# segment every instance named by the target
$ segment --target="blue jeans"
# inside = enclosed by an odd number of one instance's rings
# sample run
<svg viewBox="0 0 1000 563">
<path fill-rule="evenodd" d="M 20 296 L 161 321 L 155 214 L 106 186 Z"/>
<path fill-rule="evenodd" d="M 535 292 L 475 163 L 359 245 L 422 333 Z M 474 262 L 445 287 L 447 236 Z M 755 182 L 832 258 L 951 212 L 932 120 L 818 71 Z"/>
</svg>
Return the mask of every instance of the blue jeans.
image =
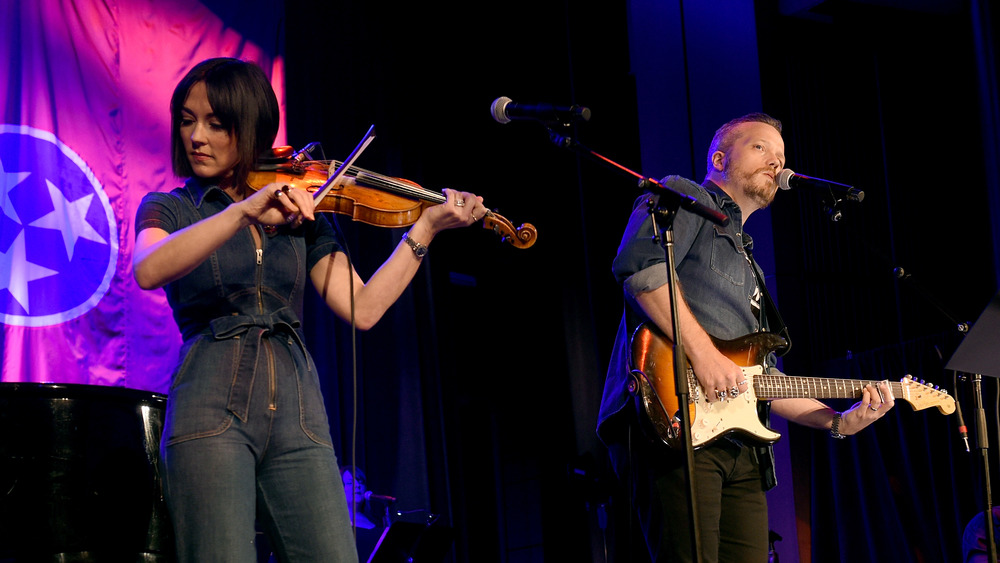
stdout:
<svg viewBox="0 0 1000 563">
<path fill-rule="evenodd" d="M 279 561 L 358 562 L 344 491 L 315 371 L 299 345 L 288 335 L 276 333 L 262 339 L 257 362 L 250 376 L 235 383 L 228 363 L 244 344 L 240 338 L 219 341 L 207 336 L 194 344 L 176 377 L 169 397 L 163 443 L 164 491 L 176 538 L 178 562 L 256 562 L 257 555 L 254 543 L 258 519 Z M 238 417 L 226 404 L 235 395 L 249 397 Z"/>
</svg>

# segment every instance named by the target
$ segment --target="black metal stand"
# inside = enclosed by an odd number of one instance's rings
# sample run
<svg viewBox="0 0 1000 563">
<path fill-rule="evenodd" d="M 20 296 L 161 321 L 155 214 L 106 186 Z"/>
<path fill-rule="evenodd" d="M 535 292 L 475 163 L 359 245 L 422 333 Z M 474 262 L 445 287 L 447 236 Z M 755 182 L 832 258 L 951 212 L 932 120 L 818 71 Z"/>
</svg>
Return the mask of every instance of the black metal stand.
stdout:
<svg viewBox="0 0 1000 563">
<path fill-rule="evenodd" d="M 649 178 L 639 174 L 581 145 L 571 138 L 560 134 L 549 128 L 550 139 L 558 146 L 576 151 L 639 180 L 639 188 L 651 194 L 648 204 L 650 216 L 660 244 L 664 249 L 668 271 L 668 287 L 670 295 L 670 307 L 673 326 L 673 371 L 681 421 L 681 439 L 684 446 L 686 464 L 685 471 L 688 487 L 688 512 L 690 519 L 692 555 L 695 562 L 701 562 L 701 543 L 695 498 L 694 456 L 690 431 L 690 412 L 688 408 L 690 391 L 687 374 L 687 361 L 682 342 L 677 303 L 680 297 L 677 285 L 675 260 L 673 250 L 673 221 L 679 209 L 684 208 L 720 225 L 726 225 L 729 220 L 726 216 L 697 202 L 694 198 L 673 190 Z"/>
<path fill-rule="evenodd" d="M 981 375 L 1000 377 L 1000 362 L 995 351 L 996 334 L 1000 331 L 1000 292 L 991 300 L 950 360 L 946 368 L 970 374 L 972 379 L 976 414 L 977 451 L 979 452 L 983 477 L 983 502 L 989 561 L 997 561 L 997 549 L 994 534 L 988 448 L 988 437 L 981 390 Z"/>
<path fill-rule="evenodd" d="M 690 430 L 690 412 L 688 408 L 690 391 L 686 371 L 687 359 L 682 342 L 677 303 L 680 295 L 677 287 L 675 259 L 673 249 L 673 221 L 678 208 L 671 205 L 663 206 L 658 202 L 665 198 L 651 198 L 648 202 L 650 216 L 666 256 L 673 336 L 673 367 L 675 387 L 681 420 L 681 432 L 685 453 L 685 471 L 688 487 L 687 495 L 691 529 L 691 547 L 694 561 L 701 561 L 701 543 L 695 492 L 694 455 Z M 662 223 L 658 223 L 657 217 L 662 218 Z"/>
<path fill-rule="evenodd" d="M 972 374 L 972 380 L 974 397 L 977 443 L 977 451 L 979 451 L 981 470 L 984 477 L 983 486 L 984 513 L 986 534 L 989 557 L 989 561 L 997 561 L 997 549 L 994 534 L 990 477 L 988 447 L 988 436 L 986 428 L 985 412 L 983 406 L 981 388 L 981 374 Z"/>
</svg>

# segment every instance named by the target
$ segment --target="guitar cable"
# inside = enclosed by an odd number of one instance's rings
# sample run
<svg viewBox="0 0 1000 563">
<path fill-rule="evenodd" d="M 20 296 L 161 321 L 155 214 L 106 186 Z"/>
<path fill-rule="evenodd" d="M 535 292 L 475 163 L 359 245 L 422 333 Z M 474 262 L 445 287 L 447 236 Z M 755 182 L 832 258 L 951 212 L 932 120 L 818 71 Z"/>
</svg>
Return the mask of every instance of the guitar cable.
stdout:
<svg viewBox="0 0 1000 563">
<path fill-rule="evenodd" d="M 352 358 L 351 379 L 352 377 L 351 437 L 349 461 L 351 476 L 351 497 L 347 499 L 353 537 L 357 542 L 357 507 L 354 501 L 354 496 L 358 490 L 358 477 L 356 456 L 358 427 L 358 391 L 359 383 L 358 379 L 357 362 L 358 351 L 357 345 L 356 308 L 354 293 L 354 269 L 347 239 L 336 217 L 330 217 L 328 221 L 334 229 L 339 238 L 348 263 L 348 281 L 350 296 L 350 324 Z"/>
<path fill-rule="evenodd" d="M 964 443 L 966 452 L 971 452 L 969 444 L 967 429 L 963 418 L 957 391 L 957 372 L 952 369 L 953 381 L 953 388 L 956 390 L 955 395 L 955 402 L 959 434 Z"/>
<path fill-rule="evenodd" d="M 964 421 L 959 401 L 958 384 L 958 376 L 956 370 L 951 370 L 953 383 L 952 389 L 954 390 L 954 402 L 955 402 L 959 434 L 965 446 L 966 452 L 971 452 L 968 435 L 967 427 Z M 939 347 L 935 344 L 934 349 L 940 361 L 944 363 L 943 356 Z"/>
</svg>

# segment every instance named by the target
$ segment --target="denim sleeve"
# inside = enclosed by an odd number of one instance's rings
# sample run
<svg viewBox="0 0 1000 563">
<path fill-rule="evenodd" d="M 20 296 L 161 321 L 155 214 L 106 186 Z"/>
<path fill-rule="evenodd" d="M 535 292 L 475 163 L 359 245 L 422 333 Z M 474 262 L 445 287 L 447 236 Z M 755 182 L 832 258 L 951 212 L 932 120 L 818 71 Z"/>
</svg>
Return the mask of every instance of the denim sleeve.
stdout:
<svg viewBox="0 0 1000 563">
<path fill-rule="evenodd" d="M 170 194 L 159 192 L 152 192 L 145 195 L 142 199 L 136 215 L 136 225 L 135 230 L 136 234 L 147 228 L 159 228 L 171 234 L 182 227 L 179 223 L 179 215 L 176 197 Z"/>
<path fill-rule="evenodd" d="M 637 199 L 612 266 L 614 276 L 631 295 L 655 289 L 667 283 L 666 263 L 666 251 L 656 238 L 659 234 L 655 232 L 646 203 L 648 196 L 643 196 Z M 691 249 L 700 231 L 706 224 L 705 219 L 682 209 L 676 213 L 672 224 L 674 262 L 680 264 Z M 704 204 L 714 206 L 707 192 L 700 186 L 689 180 L 676 176 L 668 176 L 661 182 L 672 190 L 694 197 Z"/>
<path fill-rule="evenodd" d="M 314 266 L 324 257 L 345 249 L 337 232 L 331 224 L 325 213 L 318 213 L 315 221 L 305 223 L 307 252 L 306 262 L 307 272 L 311 272 Z"/>
</svg>

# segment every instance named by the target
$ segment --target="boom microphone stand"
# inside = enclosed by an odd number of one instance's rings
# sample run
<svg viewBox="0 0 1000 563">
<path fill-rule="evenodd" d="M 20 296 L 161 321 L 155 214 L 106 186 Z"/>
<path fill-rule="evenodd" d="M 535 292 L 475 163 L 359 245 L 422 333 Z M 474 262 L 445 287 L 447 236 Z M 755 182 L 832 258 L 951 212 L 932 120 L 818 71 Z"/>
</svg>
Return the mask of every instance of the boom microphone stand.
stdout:
<svg viewBox="0 0 1000 563">
<path fill-rule="evenodd" d="M 677 305 L 679 297 L 676 275 L 676 267 L 673 249 L 673 221 L 680 208 L 695 213 L 721 226 L 726 225 L 729 220 L 726 216 L 697 202 L 694 198 L 673 190 L 651 179 L 641 175 L 581 145 L 573 139 L 548 128 L 550 139 L 558 146 L 573 150 L 639 180 L 638 187 L 649 194 L 648 209 L 660 244 L 664 249 L 668 271 L 668 287 L 671 298 L 670 306 L 673 328 L 673 371 L 681 421 L 680 426 L 686 461 L 685 470 L 688 486 L 688 512 L 690 520 L 692 554 L 695 562 L 701 562 L 701 544 L 695 499 L 694 472 L 694 455 L 690 431 L 689 391 L 687 372 L 687 362 L 683 347 L 679 322 Z"/>
</svg>

